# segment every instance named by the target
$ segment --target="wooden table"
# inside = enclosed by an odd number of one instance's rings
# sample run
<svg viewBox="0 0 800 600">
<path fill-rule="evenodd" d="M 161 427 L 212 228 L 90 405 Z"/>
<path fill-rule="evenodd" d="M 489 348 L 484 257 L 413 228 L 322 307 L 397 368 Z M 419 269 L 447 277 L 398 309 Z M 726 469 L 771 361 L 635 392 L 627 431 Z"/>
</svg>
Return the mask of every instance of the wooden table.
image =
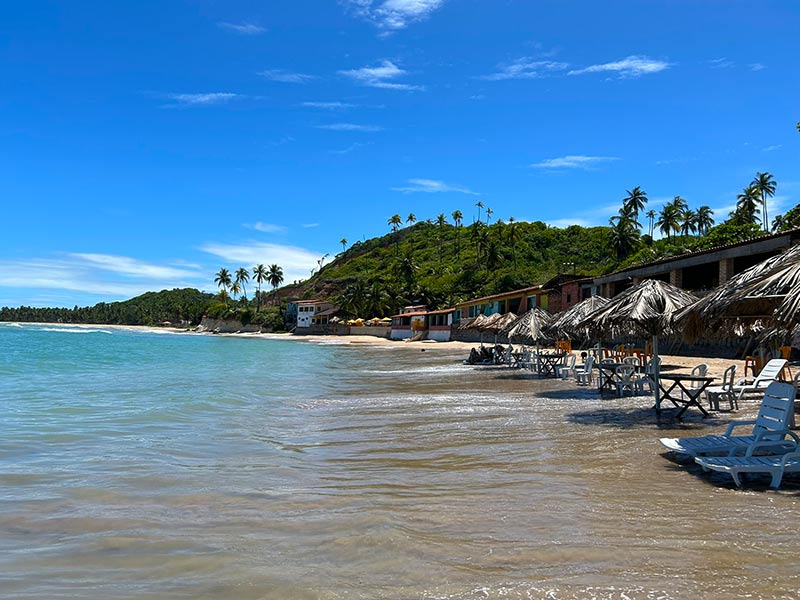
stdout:
<svg viewBox="0 0 800 600">
<path fill-rule="evenodd" d="M 661 400 L 670 400 L 674 406 L 680 408 L 679 412 L 675 416 L 679 420 L 690 406 L 696 406 L 703 414 L 703 418 L 707 417 L 709 414 L 700 403 L 698 399 L 703 392 L 715 378 L 706 376 L 695 376 L 687 374 L 659 374 L 659 386 L 661 393 Z M 696 387 L 686 387 L 691 383 L 700 384 Z M 657 411 L 660 411 L 660 406 L 656 406 Z M 681 393 L 686 395 L 685 399 Z M 668 385 L 665 388 L 665 381 Z"/>
<path fill-rule="evenodd" d="M 556 367 L 560 365 L 561 361 L 566 354 L 567 353 L 548 353 L 540 352 L 538 355 L 538 374 L 544 376 L 551 376 L 555 377 L 557 374 Z"/>
<path fill-rule="evenodd" d="M 601 363 L 595 365 L 598 370 L 598 392 L 601 392 L 605 390 L 611 390 L 616 392 L 616 371 L 617 367 L 621 366 L 625 363 Z"/>
</svg>

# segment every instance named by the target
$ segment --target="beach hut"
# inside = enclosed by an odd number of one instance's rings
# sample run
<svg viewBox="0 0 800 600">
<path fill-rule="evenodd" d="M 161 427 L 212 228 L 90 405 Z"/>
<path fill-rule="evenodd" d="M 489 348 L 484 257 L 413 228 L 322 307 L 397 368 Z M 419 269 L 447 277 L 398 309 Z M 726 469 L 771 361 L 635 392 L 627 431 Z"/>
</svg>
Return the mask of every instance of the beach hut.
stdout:
<svg viewBox="0 0 800 600">
<path fill-rule="evenodd" d="M 684 309 L 674 319 L 688 341 L 694 341 L 711 333 L 740 336 L 744 334 L 785 335 L 795 329 L 800 321 L 800 244 L 755 265 L 733 277 L 696 303 Z"/>
<path fill-rule="evenodd" d="M 696 302 L 698 297 L 660 280 L 643 280 L 613 298 L 601 308 L 588 316 L 578 326 L 587 328 L 592 332 L 599 335 L 612 335 L 615 331 L 631 329 L 643 337 L 651 337 L 653 345 L 653 356 L 658 358 L 658 336 L 672 332 L 674 318 L 680 310 Z M 660 389 L 658 383 L 659 371 L 656 365 L 653 374 L 655 381 L 654 390 L 656 411 L 660 413 Z"/>
</svg>

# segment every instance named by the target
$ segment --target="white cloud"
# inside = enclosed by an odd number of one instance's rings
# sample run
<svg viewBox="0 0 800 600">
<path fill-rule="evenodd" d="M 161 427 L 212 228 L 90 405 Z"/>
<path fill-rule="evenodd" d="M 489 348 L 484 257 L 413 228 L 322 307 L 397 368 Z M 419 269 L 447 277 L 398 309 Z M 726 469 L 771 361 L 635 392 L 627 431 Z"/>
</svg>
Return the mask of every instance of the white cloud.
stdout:
<svg viewBox="0 0 800 600">
<path fill-rule="evenodd" d="M 758 63 L 753 63 L 749 65 L 748 65 L 751 71 L 759 71 L 767 68 L 766 67 L 766 66 L 761 63 L 756 62 Z"/>
<path fill-rule="evenodd" d="M 583 218 L 579 218 L 563 218 L 546 221 L 548 225 L 559 228 L 566 228 L 573 225 L 577 225 L 583 227 L 589 227 L 593 225 L 590 221 Z"/>
<path fill-rule="evenodd" d="M 146 292 L 178 287 L 198 287 L 207 281 L 206 275 L 192 265 L 176 261 L 165 264 L 155 264 L 124 256 L 87 253 L 67 253 L 58 258 L 36 258 L 0 261 L 0 272 L 4 273 L 0 281 L 0 287 L 25 289 L 28 296 L 31 289 L 62 290 L 78 293 L 82 297 L 94 296 L 93 300 L 124 300 Z M 62 304 L 72 304 L 73 300 L 65 299 Z M 76 294 L 70 294 L 69 298 L 75 298 Z"/>
<path fill-rule="evenodd" d="M 308 277 L 311 269 L 316 268 L 320 254 L 307 249 L 284 245 L 259 242 L 253 242 L 241 244 L 227 244 L 210 242 L 202 246 L 200 250 L 218 257 L 231 264 L 236 265 L 277 264 L 282 267 L 286 281 L 304 279 Z"/>
<path fill-rule="evenodd" d="M 352 123 L 333 123 L 335 124 L 320 125 L 316 128 L 337 131 L 367 132 L 376 132 L 384 130 L 379 126 L 354 124 Z"/>
<path fill-rule="evenodd" d="M 415 193 L 419 192 L 430 193 L 434 193 L 451 192 L 472 195 L 481 195 L 464 187 L 455 185 L 448 184 L 442 181 L 426 179 L 410 179 L 407 186 L 392 188 L 393 191 L 397 191 L 405 193 Z"/>
<path fill-rule="evenodd" d="M 258 231 L 268 233 L 283 233 L 287 231 L 287 227 L 268 223 L 260 222 L 261 221 L 251 224 L 244 224 L 244 227 Z"/>
<path fill-rule="evenodd" d="M 415 91 L 424 90 L 424 86 L 414 85 L 391 81 L 397 78 L 407 75 L 408 72 L 400 68 L 392 62 L 384 59 L 378 66 L 370 67 L 363 67 L 359 69 L 345 70 L 338 71 L 340 74 L 350 78 L 366 86 L 385 89 Z"/>
<path fill-rule="evenodd" d="M 321 224 L 317 223 L 305 223 L 307 224 L 302 224 L 301 227 L 306 228 L 314 228 L 319 226 Z"/>
<path fill-rule="evenodd" d="M 341 155 L 348 154 L 353 151 L 361 147 L 365 146 L 370 144 L 360 143 L 357 142 L 352 144 L 346 148 L 339 150 L 331 150 L 330 153 L 335 154 Z"/>
<path fill-rule="evenodd" d="M 315 108 L 333 110 L 340 110 L 344 109 L 353 108 L 357 106 L 349 103 L 337 102 L 310 102 L 302 102 L 300 106 L 311 108 Z"/>
<path fill-rule="evenodd" d="M 567 73 L 569 75 L 577 75 L 589 73 L 606 72 L 618 73 L 621 78 L 627 78 L 638 77 L 642 75 L 657 73 L 669 68 L 672 64 L 668 62 L 649 58 L 645 56 L 639 56 L 633 55 L 618 61 L 594 65 L 580 69 L 572 70 Z"/>
<path fill-rule="evenodd" d="M 763 153 L 764 152 L 771 152 L 779 149 L 782 148 L 782 144 L 778 144 L 776 145 L 772 145 L 762 148 Z"/>
<path fill-rule="evenodd" d="M 372 22 L 381 29 L 392 31 L 406 28 L 409 24 L 428 18 L 432 13 L 443 5 L 445 0 L 385 0 L 381 1 L 367 0 L 343 0 L 359 16 Z"/>
<path fill-rule="evenodd" d="M 561 157 L 548 159 L 530 165 L 531 168 L 542 169 L 588 169 L 601 163 L 618 160 L 618 157 L 589 156 L 581 155 L 568 155 Z"/>
<path fill-rule="evenodd" d="M 259 72 L 257 74 L 269 80 L 284 83 L 297 83 L 304 84 L 317 78 L 315 76 L 301 73 L 287 71 L 283 69 L 272 69 Z"/>
<path fill-rule="evenodd" d="M 201 106 L 208 106 L 224 104 L 234 99 L 239 99 L 245 97 L 239 94 L 224 92 L 216 92 L 214 93 L 179 93 L 167 94 L 166 97 L 176 103 L 168 106 L 192 107 Z"/>
<path fill-rule="evenodd" d="M 708 61 L 709 65 L 713 68 L 720 69 L 734 68 L 735 64 L 734 62 L 724 57 L 722 58 L 713 59 Z"/>
<path fill-rule="evenodd" d="M 515 79 L 529 79 L 545 77 L 564 70 L 570 66 L 566 63 L 549 61 L 536 60 L 530 57 L 521 57 L 510 63 L 498 65 L 497 72 L 480 77 L 485 80 L 495 81 Z"/>
<path fill-rule="evenodd" d="M 241 23 L 220 22 L 216 24 L 221 28 L 242 35 L 256 35 L 266 32 L 265 28 L 254 24 L 245 22 Z"/>
</svg>

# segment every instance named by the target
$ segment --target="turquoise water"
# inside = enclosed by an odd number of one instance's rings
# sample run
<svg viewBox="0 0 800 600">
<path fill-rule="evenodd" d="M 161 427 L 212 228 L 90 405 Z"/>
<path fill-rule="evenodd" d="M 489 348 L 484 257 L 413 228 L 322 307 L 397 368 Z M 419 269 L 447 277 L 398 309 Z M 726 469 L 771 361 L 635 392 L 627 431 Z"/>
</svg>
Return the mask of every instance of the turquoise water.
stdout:
<svg viewBox="0 0 800 600">
<path fill-rule="evenodd" d="M 643 400 L 601 398 L 558 381 L 535 381 L 505 369 L 467 367 L 459 363 L 465 352 L 400 344 L 388 348 L 109 329 L 0 324 L 0 598 L 629 598 L 738 597 L 795 597 L 798 587 L 797 478 L 780 492 L 734 490 L 728 480 L 709 478 L 660 456 L 657 436 L 724 428 L 726 416 L 681 425 L 655 419 Z"/>
</svg>

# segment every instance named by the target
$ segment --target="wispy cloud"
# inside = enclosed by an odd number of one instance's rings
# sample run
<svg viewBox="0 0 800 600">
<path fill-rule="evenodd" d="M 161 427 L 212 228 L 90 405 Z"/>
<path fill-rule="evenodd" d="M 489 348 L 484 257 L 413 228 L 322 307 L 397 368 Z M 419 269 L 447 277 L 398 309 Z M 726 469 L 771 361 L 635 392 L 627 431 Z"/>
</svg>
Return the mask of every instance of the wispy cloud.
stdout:
<svg viewBox="0 0 800 600">
<path fill-rule="evenodd" d="M 749 64 L 748 66 L 751 71 L 759 71 L 767 68 L 764 64 L 756 62 L 756 63 Z"/>
<path fill-rule="evenodd" d="M 4 273 L 0 281 L 0 287 L 11 288 L 24 288 L 28 297 L 31 289 L 56 290 L 66 290 L 79 293 L 88 300 L 123 300 L 145 292 L 177 287 L 199 287 L 207 278 L 195 265 L 173 261 L 162 264 L 148 262 L 125 256 L 85 253 L 64 253 L 55 258 L 34 258 L 14 260 L 0 260 L 0 272 Z M 69 294 L 72 299 L 77 295 Z"/>
<path fill-rule="evenodd" d="M 498 65 L 496 72 L 481 77 L 481 79 L 492 81 L 497 81 L 515 79 L 530 79 L 546 77 L 565 70 L 570 66 L 566 63 L 553 61 L 539 60 L 529 57 L 521 57 L 509 63 Z"/>
<path fill-rule="evenodd" d="M 379 126 L 348 123 L 335 123 L 331 124 L 319 125 L 316 128 L 334 131 L 368 132 L 376 132 L 384 130 Z"/>
<path fill-rule="evenodd" d="M 258 242 L 251 242 L 239 244 L 229 244 L 210 242 L 200 247 L 202 251 L 220 258 L 233 265 L 280 264 L 283 269 L 286 282 L 308 278 L 311 269 L 316 267 L 320 254 L 304 248 L 277 244 Z"/>
<path fill-rule="evenodd" d="M 283 69 L 270 69 L 258 72 L 259 75 L 269 80 L 278 82 L 304 84 L 317 78 L 312 75 L 301 73 L 288 71 Z"/>
<path fill-rule="evenodd" d="M 232 100 L 244 98 L 244 96 L 239 94 L 226 92 L 216 92 L 212 93 L 178 93 L 166 94 L 165 97 L 172 101 L 176 104 L 164 105 L 171 107 L 199 107 L 219 105 L 227 103 Z"/>
<path fill-rule="evenodd" d="M 342 110 L 356 107 L 356 105 L 348 103 L 338 102 L 319 102 L 310 101 L 306 102 L 302 102 L 301 106 L 310 108 L 314 108 L 330 110 Z"/>
<path fill-rule="evenodd" d="M 654 74 L 665 70 L 672 66 L 672 63 L 643 56 L 633 55 L 618 61 L 593 65 L 579 69 L 572 70 L 567 73 L 569 75 L 578 75 L 590 73 L 594 73 L 609 72 L 618 74 L 622 78 L 633 78 L 648 74 Z"/>
<path fill-rule="evenodd" d="M 287 227 L 279 225 L 261 222 L 260 221 L 252 224 L 244 224 L 243 227 L 266 233 L 283 233 L 287 231 Z"/>
<path fill-rule="evenodd" d="M 617 157 L 594 156 L 578 155 L 568 155 L 566 156 L 548 159 L 530 165 L 531 168 L 556 170 L 559 169 L 589 169 L 602 163 L 612 161 L 618 160 Z"/>
<path fill-rule="evenodd" d="M 426 19 L 436 10 L 444 5 L 445 0 L 344 0 L 345 4 L 351 8 L 355 14 L 373 23 L 381 29 L 391 31 L 403 29 L 414 22 Z"/>
<path fill-rule="evenodd" d="M 338 150 L 331 150 L 330 153 L 340 155 L 348 154 L 357 149 L 361 147 L 369 145 L 370 144 L 356 142 L 352 144 L 346 148 Z"/>
<path fill-rule="evenodd" d="M 713 68 L 718 69 L 725 69 L 732 68 L 736 65 L 734 62 L 726 58 L 722 57 L 722 58 L 713 59 L 708 61 L 709 65 Z"/>
<path fill-rule="evenodd" d="M 439 180 L 423 179 L 408 179 L 407 186 L 391 188 L 392 190 L 404 193 L 415 193 L 419 192 L 428 193 L 436 193 L 449 192 L 466 194 L 471 195 L 481 195 L 465 187 L 456 185 L 449 184 Z"/>
<path fill-rule="evenodd" d="M 365 67 L 357 69 L 339 71 L 340 74 L 350 78 L 365 86 L 385 89 L 415 91 L 424 90 L 424 86 L 414 85 L 392 81 L 398 78 L 407 75 L 409 73 L 388 60 L 383 60 L 379 65 L 371 67 Z"/>
<path fill-rule="evenodd" d="M 320 224 L 318 223 L 305 223 L 307 224 L 302 224 L 301 227 L 306 228 L 314 228 L 319 227 Z"/>
<path fill-rule="evenodd" d="M 265 32 L 265 28 L 254 24 L 245 22 L 241 23 L 220 22 L 216 24 L 222 29 L 242 35 L 258 35 Z"/>
<path fill-rule="evenodd" d="M 762 149 L 763 152 L 771 152 L 779 149 L 782 148 L 782 144 L 776 144 L 778 145 L 773 145 L 767 146 L 763 148 Z"/>
</svg>

